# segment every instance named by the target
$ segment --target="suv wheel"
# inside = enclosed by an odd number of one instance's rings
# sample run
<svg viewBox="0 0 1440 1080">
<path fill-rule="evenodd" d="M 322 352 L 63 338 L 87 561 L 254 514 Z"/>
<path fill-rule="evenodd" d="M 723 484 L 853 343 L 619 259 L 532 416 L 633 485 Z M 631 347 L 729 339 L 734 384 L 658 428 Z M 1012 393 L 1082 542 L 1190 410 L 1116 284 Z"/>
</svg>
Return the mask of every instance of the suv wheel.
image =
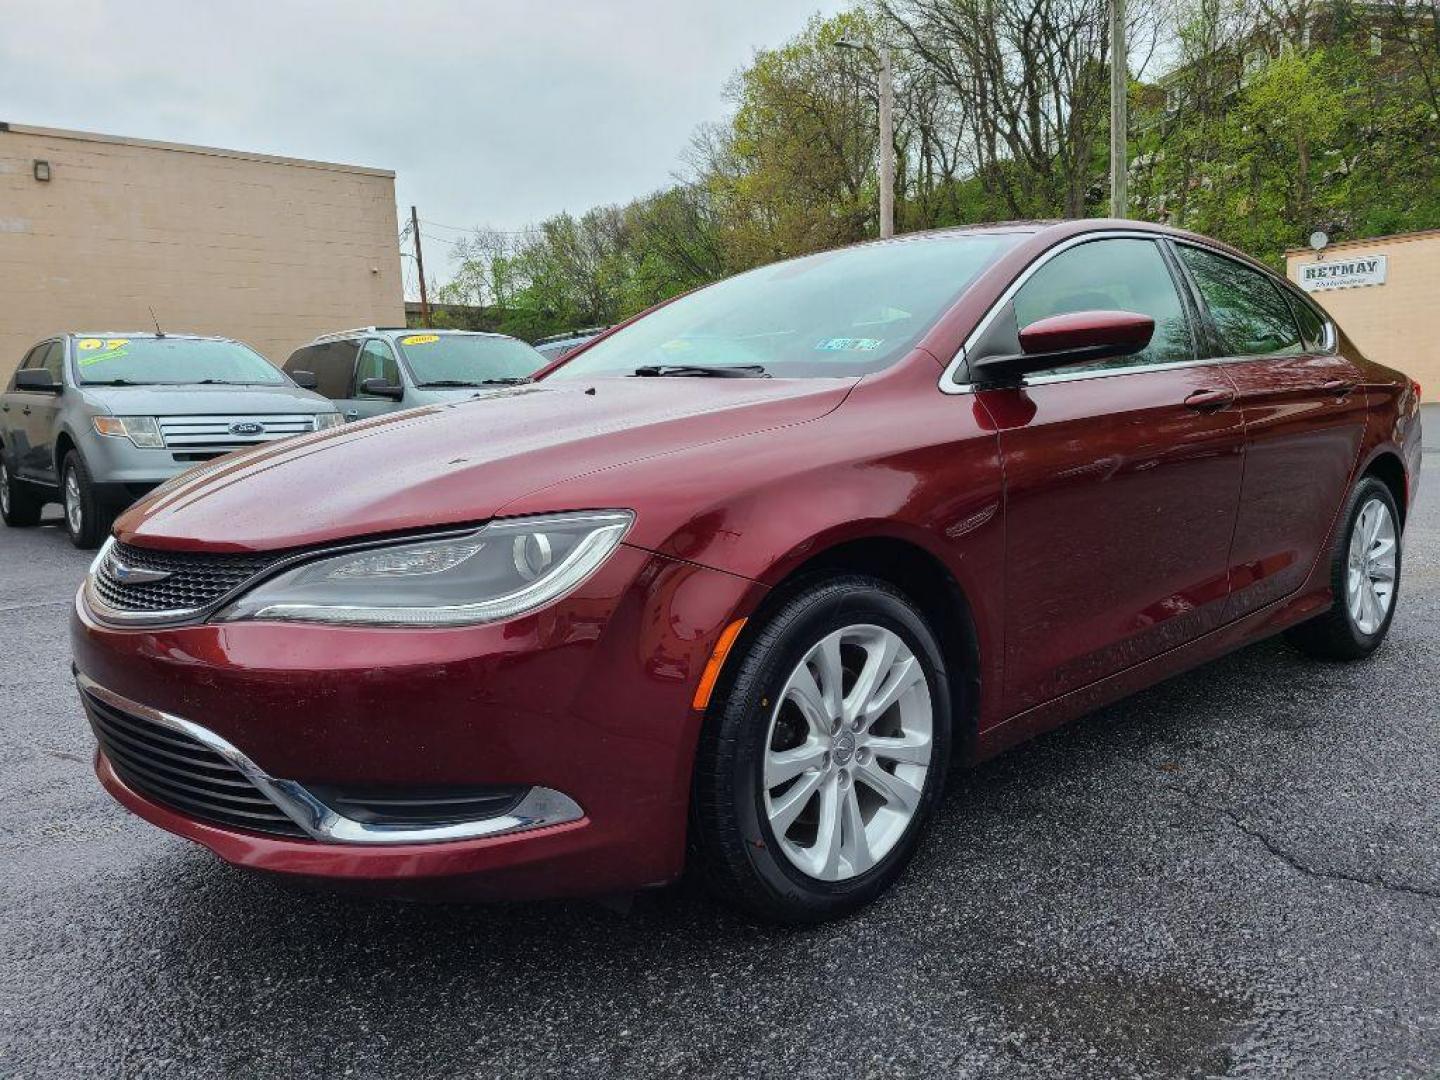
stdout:
<svg viewBox="0 0 1440 1080">
<path fill-rule="evenodd" d="M 3 451 L 0 451 L 0 516 L 7 525 L 13 527 L 33 526 L 39 522 L 44 501 L 38 494 L 13 476 L 4 457 Z"/>
<path fill-rule="evenodd" d="M 1387 485 L 1370 475 L 1361 479 L 1350 495 L 1341 518 L 1347 526 L 1339 532 L 1331 556 L 1331 587 L 1336 601 L 1329 611 L 1286 632 L 1287 639 L 1304 653 L 1323 659 L 1352 660 L 1367 657 L 1377 649 L 1387 634 L 1395 611 L 1402 561 L 1402 540 L 1396 503 Z"/>
<path fill-rule="evenodd" d="M 61 471 L 61 496 L 66 530 L 72 543 L 79 549 L 93 549 L 101 543 L 108 531 L 110 523 L 101 507 L 88 471 L 78 451 L 72 450 L 66 454 Z"/>
<path fill-rule="evenodd" d="M 848 574 L 812 585 L 777 608 L 731 659 L 733 676 L 709 713 L 697 757 L 692 837 L 699 868 L 720 896 L 767 920 L 792 923 L 816 922 L 846 914 L 878 896 L 900 876 L 941 796 L 950 747 L 948 683 L 937 639 L 916 608 L 886 582 Z"/>
</svg>

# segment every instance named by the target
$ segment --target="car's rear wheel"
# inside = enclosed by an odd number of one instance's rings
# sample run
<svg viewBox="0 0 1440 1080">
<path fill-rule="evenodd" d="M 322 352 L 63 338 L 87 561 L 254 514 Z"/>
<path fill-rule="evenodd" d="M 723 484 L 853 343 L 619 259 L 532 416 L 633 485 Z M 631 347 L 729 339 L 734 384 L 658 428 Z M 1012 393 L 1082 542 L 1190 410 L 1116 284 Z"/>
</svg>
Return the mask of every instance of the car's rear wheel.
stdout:
<svg viewBox="0 0 1440 1080">
<path fill-rule="evenodd" d="M 950 749 L 950 700 L 942 656 L 936 637 L 918 611 L 888 583 L 848 574 L 814 584 L 785 601 L 746 637 L 726 664 L 733 673 L 709 711 L 697 758 L 692 843 L 699 868 L 718 895 L 760 917 L 779 922 L 816 922 L 848 913 L 879 895 L 901 874 L 941 796 Z"/>
<path fill-rule="evenodd" d="M 13 476 L 1 450 L 0 453 L 0 518 L 10 527 L 26 527 L 36 525 L 40 519 L 44 501 L 38 494 Z"/>
<path fill-rule="evenodd" d="M 1395 612 L 1402 561 L 1402 538 L 1395 499 L 1386 484 L 1369 475 L 1354 486 L 1340 519 L 1345 523 L 1330 554 L 1331 585 L 1336 601 L 1329 611 L 1287 632 L 1288 640 L 1307 654 L 1325 659 L 1346 660 L 1362 659 L 1375 651 L 1386 637 Z"/>
<path fill-rule="evenodd" d="M 102 542 L 109 528 L 110 521 L 97 496 L 94 485 L 82 458 L 77 450 L 69 450 L 62 464 L 61 475 L 61 496 L 66 531 L 73 545 L 82 549 L 93 549 Z"/>
</svg>

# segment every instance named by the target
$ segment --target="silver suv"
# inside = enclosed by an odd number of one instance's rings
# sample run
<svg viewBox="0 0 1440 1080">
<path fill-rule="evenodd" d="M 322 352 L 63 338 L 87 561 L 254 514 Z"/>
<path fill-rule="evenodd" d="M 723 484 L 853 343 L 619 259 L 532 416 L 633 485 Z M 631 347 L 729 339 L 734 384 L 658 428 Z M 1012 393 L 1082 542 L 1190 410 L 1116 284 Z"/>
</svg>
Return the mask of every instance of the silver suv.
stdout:
<svg viewBox="0 0 1440 1080">
<path fill-rule="evenodd" d="M 299 385 L 313 387 L 335 404 L 347 421 L 363 419 L 396 410 L 451 401 L 502 385 L 524 383 L 547 362 L 533 347 L 507 335 L 463 331 L 368 327 L 323 335 L 295 352 L 283 366 Z"/>
<path fill-rule="evenodd" d="M 341 418 L 329 401 L 303 389 L 251 348 L 230 339 L 184 335 L 105 332 L 65 334 L 39 343 L 28 352 L 0 399 L 0 510 L 7 526 L 34 525 L 47 502 L 62 502 L 66 530 L 76 547 L 93 548 L 105 537 L 116 512 L 178 472 L 225 453 L 280 438 L 340 425 Z"/>
</svg>

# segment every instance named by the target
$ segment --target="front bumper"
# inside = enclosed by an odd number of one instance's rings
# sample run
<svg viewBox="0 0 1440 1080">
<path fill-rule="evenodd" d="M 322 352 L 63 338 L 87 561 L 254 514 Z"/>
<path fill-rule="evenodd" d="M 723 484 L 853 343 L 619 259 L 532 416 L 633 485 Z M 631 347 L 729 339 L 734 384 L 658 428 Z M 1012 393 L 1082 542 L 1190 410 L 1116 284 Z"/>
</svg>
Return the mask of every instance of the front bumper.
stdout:
<svg viewBox="0 0 1440 1080">
<path fill-rule="evenodd" d="M 759 599 L 752 581 L 624 546 L 575 593 L 550 608 L 506 623 L 453 629 L 382 629 L 254 622 L 127 630 L 99 625 L 77 595 L 71 635 L 79 677 L 133 704 L 198 725 L 240 753 L 266 778 L 283 777 L 299 789 L 354 785 L 517 785 L 559 793 L 582 812 L 571 821 L 542 819 L 487 835 L 427 843 L 372 842 L 353 834 L 288 838 L 208 823 L 131 788 L 100 754 L 96 772 L 119 801 L 154 824 L 205 845 L 232 863 L 286 874 L 396 885 L 428 894 L 492 897 L 597 893 L 632 889 L 673 879 L 682 868 L 691 765 L 699 721 L 690 699 L 724 625 Z"/>
</svg>

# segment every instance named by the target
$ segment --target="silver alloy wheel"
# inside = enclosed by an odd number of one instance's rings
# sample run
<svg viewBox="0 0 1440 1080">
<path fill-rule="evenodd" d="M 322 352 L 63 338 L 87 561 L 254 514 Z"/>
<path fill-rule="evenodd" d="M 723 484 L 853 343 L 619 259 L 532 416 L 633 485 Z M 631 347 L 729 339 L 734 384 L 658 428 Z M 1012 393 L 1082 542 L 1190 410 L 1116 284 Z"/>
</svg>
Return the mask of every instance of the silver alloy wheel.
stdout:
<svg viewBox="0 0 1440 1080">
<path fill-rule="evenodd" d="M 847 626 L 826 636 L 810 650 L 792 672 L 772 711 L 764 760 L 764 810 L 781 849 L 792 864 L 812 878 L 839 882 L 863 874 L 889 853 L 906 832 L 918 811 L 931 759 L 934 722 L 931 696 L 922 663 L 896 633 L 873 624 Z"/>
<path fill-rule="evenodd" d="M 1387 505 L 1379 498 L 1372 498 L 1363 505 L 1355 521 L 1349 548 L 1347 571 L 1347 605 L 1351 619 L 1361 633 L 1372 636 L 1383 624 L 1393 602 L 1396 580 L 1398 541 L 1393 515 Z"/>
<path fill-rule="evenodd" d="M 4 462 L 0 459 L 0 511 L 7 515 L 10 513 L 11 504 L 10 483 L 8 468 Z"/>
<path fill-rule="evenodd" d="M 66 470 L 64 484 L 64 509 L 67 525 L 72 535 L 80 535 L 83 519 L 83 510 L 79 482 L 76 471 L 73 467 Z"/>
</svg>

